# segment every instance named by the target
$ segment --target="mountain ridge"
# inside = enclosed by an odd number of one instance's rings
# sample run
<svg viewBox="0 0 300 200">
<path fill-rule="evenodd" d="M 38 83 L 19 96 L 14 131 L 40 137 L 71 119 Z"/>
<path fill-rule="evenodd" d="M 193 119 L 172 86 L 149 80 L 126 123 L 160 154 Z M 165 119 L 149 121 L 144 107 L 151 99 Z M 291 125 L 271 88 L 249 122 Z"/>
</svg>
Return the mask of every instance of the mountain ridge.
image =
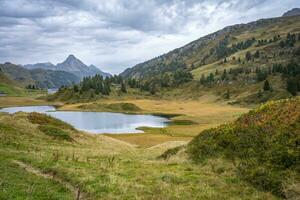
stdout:
<svg viewBox="0 0 300 200">
<path fill-rule="evenodd" d="M 202 37 L 187 44 L 183 46 L 151 59 L 141 63 L 137 64 L 132 67 L 125 69 L 120 75 L 125 78 L 133 78 L 140 79 L 149 76 L 157 75 L 164 71 L 160 70 L 164 67 L 168 67 L 167 65 L 172 61 L 174 61 L 185 64 L 187 66 L 181 65 L 182 68 L 186 68 L 191 70 L 193 64 L 197 68 L 204 65 L 218 61 L 219 59 L 213 58 L 209 58 L 209 54 L 211 54 L 210 49 L 205 49 L 206 46 L 210 45 L 215 49 L 219 41 L 224 40 L 225 36 L 231 34 L 259 28 L 259 27 L 268 26 L 277 23 L 281 23 L 287 19 L 284 17 L 274 17 L 276 18 L 261 19 L 252 22 L 239 24 L 228 26 L 222 29 Z M 201 54 L 198 60 L 194 60 L 188 57 L 192 57 L 195 52 Z M 290 16 L 293 18 L 299 18 L 298 14 L 297 16 Z M 165 70 L 169 72 L 171 70 Z"/>
<path fill-rule="evenodd" d="M 40 88 L 58 88 L 62 86 L 74 84 L 72 83 L 79 83 L 80 79 L 78 77 L 71 73 L 65 71 L 61 71 L 47 70 L 38 68 L 29 70 L 21 66 L 10 63 L 6 62 L 8 63 L 0 64 L 0 68 L 3 73 L 10 79 L 16 82 L 25 87 L 29 85 L 34 85 Z"/>
<path fill-rule="evenodd" d="M 300 15 L 300 8 L 294 8 L 286 12 L 281 16 L 283 17 L 288 17 Z"/>
<path fill-rule="evenodd" d="M 111 76 L 111 74 L 106 72 L 104 72 L 94 65 L 87 66 L 87 65 L 77 58 L 72 54 L 70 54 L 64 61 L 55 65 L 50 62 L 31 64 L 29 64 L 23 65 L 24 68 L 32 70 L 33 69 L 41 69 L 57 71 L 64 71 L 69 72 L 73 74 L 81 79 L 86 76 L 93 76 L 97 74 L 99 74 L 103 76 L 104 77 Z"/>
</svg>

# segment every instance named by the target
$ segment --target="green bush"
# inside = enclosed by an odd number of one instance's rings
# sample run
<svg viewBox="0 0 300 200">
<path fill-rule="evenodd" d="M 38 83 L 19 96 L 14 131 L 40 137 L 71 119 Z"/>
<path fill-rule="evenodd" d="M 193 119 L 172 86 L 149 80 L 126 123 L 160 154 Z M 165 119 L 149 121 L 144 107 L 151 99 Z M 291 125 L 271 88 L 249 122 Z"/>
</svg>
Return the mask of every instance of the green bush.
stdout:
<svg viewBox="0 0 300 200">
<path fill-rule="evenodd" d="M 272 102 L 263 105 L 259 108 L 244 115 L 234 122 L 229 124 L 222 125 L 216 128 L 204 131 L 192 140 L 188 146 L 188 153 L 195 162 L 203 162 L 210 158 L 222 157 L 231 161 L 236 166 L 238 174 L 242 179 L 247 181 L 256 187 L 263 190 L 269 191 L 279 196 L 285 196 L 284 192 L 285 184 L 292 174 L 296 173 L 300 177 L 300 109 L 300 98 L 294 99 Z M 300 178 L 296 179 L 300 184 Z"/>
<path fill-rule="evenodd" d="M 189 120 L 172 120 L 170 123 L 170 125 L 193 125 L 198 124 L 196 122 Z"/>
<path fill-rule="evenodd" d="M 183 149 L 184 146 L 177 146 L 179 147 L 172 148 L 165 151 L 162 155 L 158 156 L 158 159 L 164 159 L 164 160 L 168 159 L 172 156 L 177 154 L 181 149 Z"/>
<path fill-rule="evenodd" d="M 69 134 L 65 131 L 59 128 L 49 125 L 41 125 L 38 127 L 40 131 L 41 131 L 47 135 L 53 137 L 57 139 L 69 140 L 70 141 L 72 139 Z"/>
<path fill-rule="evenodd" d="M 29 113 L 28 116 L 29 121 L 34 124 L 45 125 L 50 125 L 56 127 L 63 128 L 61 129 L 66 129 L 75 130 L 74 127 L 58 119 L 52 117 L 45 114 L 44 114 L 33 112 L 34 113 Z"/>
<path fill-rule="evenodd" d="M 132 103 L 112 103 L 114 104 L 110 104 L 106 105 L 106 108 L 113 110 L 119 111 L 117 110 L 126 111 L 141 111 L 141 109 L 139 107 Z"/>
</svg>

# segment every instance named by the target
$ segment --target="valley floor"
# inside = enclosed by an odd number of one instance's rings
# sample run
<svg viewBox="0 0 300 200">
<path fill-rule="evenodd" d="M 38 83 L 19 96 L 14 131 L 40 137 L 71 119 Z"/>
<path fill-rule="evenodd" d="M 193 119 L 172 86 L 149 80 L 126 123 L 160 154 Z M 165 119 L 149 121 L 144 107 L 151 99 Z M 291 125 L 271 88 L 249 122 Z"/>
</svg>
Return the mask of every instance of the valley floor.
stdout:
<svg viewBox="0 0 300 200">
<path fill-rule="evenodd" d="M 187 141 L 198 134 L 202 131 L 209 128 L 215 127 L 219 125 L 233 120 L 245 112 L 249 111 L 249 108 L 234 106 L 229 105 L 225 103 L 217 103 L 214 97 L 210 96 L 205 96 L 196 101 L 197 100 L 161 100 L 139 99 L 113 100 L 103 100 L 91 103 L 71 104 L 67 104 L 58 108 L 61 110 L 70 110 L 103 111 L 108 111 L 102 109 L 107 105 L 115 105 L 125 103 L 135 105 L 142 110 L 131 112 L 129 113 L 155 114 L 160 115 L 174 115 L 171 125 L 165 128 L 140 128 L 146 133 L 140 134 L 110 134 L 108 136 L 131 143 L 132 144 L 144 147 L 148 147 L 170 141 Z M 111 110 L 109 111 L 126 112 L 126 110 Z"/>
<path fill-rule="evenodd" d="M 193 164 L 187 157 L 184 151 L 180 151 L 176 155 L 166 159 L 157 158 L 168 149 L 183 145 L 202 130 L 234 119 L 249 109 L 219 104 L 207 101 L 180 101 L 138 100 L 127 100 L 122 102 L 132 103 L 141 108 L 141 113 L 153 113 L 182 114 L 173 118 L 174 124 L 164 129 L 145 129 L 145 134 L 105 135 L 92 135 L 74 130 L 65 130 L 73 137 L 71 141 L 56 139 L 42 133 L 38 125 L 29 120 L 28 114 L 20 113 L 12 115 L 0 113 L 0 199 L 74 199 L 79 194 L 80 199 L 276 199 L 272 194 L 258 191 L 236 177 L 233 164 L 221 159 L 210 160 L 203 165 Z M 30 104 L 30 99 L 12 99 L 5 99 L 9 106 L 16 105 Z M 70 110 L 79 109 L 77 105 L 64 105 L 59 109 Z M 120 101 L 106 100 L 104 104 L 120 103 Z M 45 102 L 34 100 L 33 105 L 45 104 Z M 0 104 L 3 108 L 6 104 L 0 98 Z"/>
</svg>

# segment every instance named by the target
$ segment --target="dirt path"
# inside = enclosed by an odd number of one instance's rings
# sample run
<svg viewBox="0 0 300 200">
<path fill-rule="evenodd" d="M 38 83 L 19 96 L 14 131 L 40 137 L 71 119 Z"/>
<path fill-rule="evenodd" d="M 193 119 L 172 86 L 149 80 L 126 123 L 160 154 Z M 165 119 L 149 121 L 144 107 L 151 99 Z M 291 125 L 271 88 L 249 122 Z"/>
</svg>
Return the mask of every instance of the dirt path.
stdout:
<svg viewBox="0 0 300 200">
<path fill-rule="evenodd" d="M 12 162 L 18 165 L 22 168 L 28 172 L 29 172 L 41 177 L 53 180 L 61 184 L 68 189 L 74 194 L 74 199 L 77 200 L 85 200 L 87 195 L 82 192 L 79 187 L 77 187 L 59 177 L 55 176 L 54 174 L 42 172 L 40 169 L 35 168 L 32 166 L 20 161 L 15 160 Z"/>
</svg>

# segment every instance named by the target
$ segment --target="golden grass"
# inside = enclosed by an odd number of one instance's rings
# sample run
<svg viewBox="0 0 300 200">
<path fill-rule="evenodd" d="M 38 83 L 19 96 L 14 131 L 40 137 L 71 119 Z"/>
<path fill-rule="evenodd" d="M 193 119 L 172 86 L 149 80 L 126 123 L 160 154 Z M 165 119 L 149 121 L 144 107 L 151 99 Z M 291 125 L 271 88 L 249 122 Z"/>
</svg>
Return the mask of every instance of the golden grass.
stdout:
<svg viewBox="0 0 300 200">
<path fill-rule="evenodd" d="M 162 143 L 176 141 L 190 141 L 191 137 L 179 137 L 166 135 L 160 134 L 154 134 L 150 132 L 151 133 L 132 134 L 109 134 L 105 135 L 122 141 L 123 141 L 127 142 L 131 144 L 138 145 L 136 146 L 141 147 L 145 148 L 160 144 Z"/>
<path fill-rule="evenodd" d="M 52 104 L 50 105 L 57 104 L 58 103 L 50 103 L 43 100 L 39 100 L 35 98 L 31 97 L 0 97 L 0 107 L 18 106 L 36 105 L 47 105 Z"/>
</svg>

